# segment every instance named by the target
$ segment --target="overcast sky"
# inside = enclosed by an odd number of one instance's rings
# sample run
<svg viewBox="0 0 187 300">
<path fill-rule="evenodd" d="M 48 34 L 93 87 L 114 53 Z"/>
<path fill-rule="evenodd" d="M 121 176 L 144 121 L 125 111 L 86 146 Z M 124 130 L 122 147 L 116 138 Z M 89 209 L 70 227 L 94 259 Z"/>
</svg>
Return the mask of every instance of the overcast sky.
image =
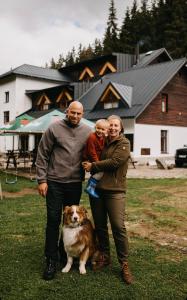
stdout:
<svg viewBox="0 0 187 300">
<path fill-rule="evenodd" d="M 0 74 L 25 63 L 44 67 L 46 62 L 50 61 L 53 56 L 56 61 L 61 53 L 66 57 L 66 53 L 75 46 L 76 51 L 80 43 L 84 46 L 94 42 L 95 38 L 102 38 L 105 30 L 109 12 L 110 0 L 0 0 L 0 37 L 1 41 L 0 46 Z M 133 0 L 114 0 L 115 7 L 117 11 L 117 17 L 120 25 L 125 13 L 127 6 L 132 7 Z"/>
</svg>

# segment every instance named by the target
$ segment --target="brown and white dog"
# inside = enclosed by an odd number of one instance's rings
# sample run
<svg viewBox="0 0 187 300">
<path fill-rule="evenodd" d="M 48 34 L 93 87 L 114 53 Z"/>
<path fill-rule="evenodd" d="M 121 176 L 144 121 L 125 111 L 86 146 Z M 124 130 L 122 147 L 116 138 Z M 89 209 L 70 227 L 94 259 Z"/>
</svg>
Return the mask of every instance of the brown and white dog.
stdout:
<svg viewBox="0 0 187 300">
<path fill-rule="evenodd" d="M 79 268 L 80 274 L 86 274 L 86 270 L 85 266 L 88 258 L 92 257 L 96 250 L 96 240 L 95 236 L 94 229 L 91 222 L 88 218 L 86 209 L 81 206 L 72 205 L 74 206 L 66 206 L 63 213 L 63 224 L 62 228 L 64 247 L 67 254 L 67 262 L 66 266 L 62 270 L 62 272 L 65 273 L 69 272 L 73 263 L 73 257 L 79 257 Z"/>
</svg>

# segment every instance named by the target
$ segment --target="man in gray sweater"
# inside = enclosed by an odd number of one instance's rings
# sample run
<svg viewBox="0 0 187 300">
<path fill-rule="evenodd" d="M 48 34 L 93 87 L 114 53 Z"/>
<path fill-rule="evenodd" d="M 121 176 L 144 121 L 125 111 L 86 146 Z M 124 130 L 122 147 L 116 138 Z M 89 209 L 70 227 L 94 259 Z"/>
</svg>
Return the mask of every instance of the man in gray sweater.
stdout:
<svg viewBox="0 0 187 300">
<path fill-rule="evenodd" d="M 55 122 L 45 131 L 39 144 L 37 155 L 36 164 L 38 187 L 39 194 L 44 197 L 46 197 L 47 215 L 46 237 L 45 244 L 45 248 L 46 266 L 43 275 L 43 279 L 50 280 L 54 278 L 56 271 L 56 267 L 58 259 L 58 251 L 59 229 L 61 218 L 63 208 L 67 205 L 77 205 L 79 204 L 82 191 L 82 180 L 84 180 L 84 172 L 81 165 L 82 159 L 82 152 L 91 130 L 88 126 L 80 122 L 83 115 L 83 107 L 81 103 L 77 101 L 73 101 L 69 106 L 67 110 L 66 119 Z"/>
</svg>

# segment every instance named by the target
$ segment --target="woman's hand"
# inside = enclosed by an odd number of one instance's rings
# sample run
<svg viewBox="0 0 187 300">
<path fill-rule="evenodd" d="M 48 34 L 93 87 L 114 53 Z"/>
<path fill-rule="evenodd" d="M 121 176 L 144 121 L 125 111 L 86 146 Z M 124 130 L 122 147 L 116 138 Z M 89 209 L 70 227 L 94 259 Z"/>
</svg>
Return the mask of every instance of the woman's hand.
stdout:
<svg viewBox="0 0 187 300">
<path fill-rule="evenodd" d="M 87 161 L 84 162 L 82 162 L 82 165 L 85 171 L 86 170 L 88 172 L 90 172 L 92 165 L 93 164 Z"/>
</svg>

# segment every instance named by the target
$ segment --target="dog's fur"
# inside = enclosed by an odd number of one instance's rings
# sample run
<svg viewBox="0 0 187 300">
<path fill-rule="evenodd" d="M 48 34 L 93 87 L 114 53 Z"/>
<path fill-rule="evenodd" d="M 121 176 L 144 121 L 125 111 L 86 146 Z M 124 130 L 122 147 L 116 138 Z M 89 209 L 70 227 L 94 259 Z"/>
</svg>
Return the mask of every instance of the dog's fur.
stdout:
<svg viewBox="0 0 187 300">
<path fill-rule="evenodd" d="M 88 259 L 92 257 L 96 250 L 96 241 L 94 229 L 91 222 L 88 218 L 86 209 L 81 206 L 72 205 L 74 206 L 66 206 L 63 213 L 63 224 L 62 228 L 64 247 L 67 254 L 67 262 L 66 266 L 62 270 L 62 272 L 65 273 L 69 272 L 73 263 L 73 258 L 78 256 L 79 260 L 79 268 L 80 274 L 86 274 L 86 270 L 85 266 Z"/>
</svg>

